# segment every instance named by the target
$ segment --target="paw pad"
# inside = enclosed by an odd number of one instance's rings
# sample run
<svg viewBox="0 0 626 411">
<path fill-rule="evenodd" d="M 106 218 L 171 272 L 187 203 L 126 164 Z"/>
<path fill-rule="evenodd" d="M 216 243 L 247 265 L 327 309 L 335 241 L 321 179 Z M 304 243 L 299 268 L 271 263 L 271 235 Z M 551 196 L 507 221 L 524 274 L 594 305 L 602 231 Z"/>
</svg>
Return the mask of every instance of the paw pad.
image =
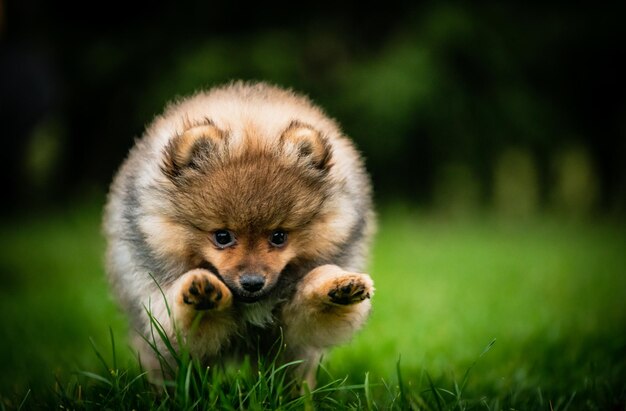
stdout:
<svg viewBox="0 0 626 411">
<path fill-rule="evenodd" d="M 361 278 L 355 278 L 349 277 L 338 280 L 334 287 L 327 293 L 332 303 L 343 305 L 348 305 L 357 303 L 369 298 L 370 298 L 370 287 Z"/>
<path fill-rule="evenodd" d="M 213 284 L 207 276 L 195 276 L 191 281 L 187 287 L 184 287 L 182 297 L 184 303 L 192 306 L 197 310 L 207 310 L 215 308 L 222 299 L 223 295 L 221 290 Z"/>
</svg>

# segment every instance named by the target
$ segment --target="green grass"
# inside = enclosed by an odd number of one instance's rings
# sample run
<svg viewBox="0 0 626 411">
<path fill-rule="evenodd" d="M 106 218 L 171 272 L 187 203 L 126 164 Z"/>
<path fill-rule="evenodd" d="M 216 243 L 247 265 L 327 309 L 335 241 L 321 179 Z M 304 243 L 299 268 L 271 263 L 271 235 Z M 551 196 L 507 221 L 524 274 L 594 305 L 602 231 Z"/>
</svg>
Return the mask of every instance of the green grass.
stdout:
<svg viewBox="0 0 626 411">
<path fill-rule="evenodd" d="M 626 409 L 626 226 L 609 221 L 576 222 L 549 216 L 523 221 L 499 220 L 490 216 L 451 221 L 399 207 L 383 209 L 370 272 L 376 284 L 373 313 L 364 330 L 348 345 L 334 349 L 325 359 L 320 374 L 320 391 L 307 396 L 289 396 L 293 391 L 283 369 L 269 361 L 262 363 L 259 374 L 244 367 L 231 370 L 204 370 L 181 358 L 183 371 L 171 391 L 158 392 L 147 382 L 126 342 L 127 325 L 109 295 L 103 268 L 104 242 L 99 233 L 100 207 L 81 204 L 73 209 L 3 221 L 0 237 L 0 408 L 66 407 L 79 409 L 132 408 L 198 409 L 209 406 L 255 409 L 295 408 L 420 409 Z"/>
</svg>

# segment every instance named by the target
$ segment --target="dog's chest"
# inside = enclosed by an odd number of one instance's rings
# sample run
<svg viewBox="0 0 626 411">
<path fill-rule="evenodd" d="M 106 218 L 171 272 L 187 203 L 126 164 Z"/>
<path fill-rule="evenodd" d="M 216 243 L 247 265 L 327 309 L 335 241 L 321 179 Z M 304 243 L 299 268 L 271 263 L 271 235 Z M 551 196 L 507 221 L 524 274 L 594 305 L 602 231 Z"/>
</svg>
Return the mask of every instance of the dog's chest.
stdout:
<svg viewBox="0 0 626 411">
<path fill-rule="evenodd" d="M 241 306 L 241 319 L 245 324 L 249 324 L 261 328 L 267 328 L 276 324 L 277 320 L 275 317 L 275 309 L 278 303 L 276 299 L 270 299 L 250 304 L 245 304 Z"/>
</svg>

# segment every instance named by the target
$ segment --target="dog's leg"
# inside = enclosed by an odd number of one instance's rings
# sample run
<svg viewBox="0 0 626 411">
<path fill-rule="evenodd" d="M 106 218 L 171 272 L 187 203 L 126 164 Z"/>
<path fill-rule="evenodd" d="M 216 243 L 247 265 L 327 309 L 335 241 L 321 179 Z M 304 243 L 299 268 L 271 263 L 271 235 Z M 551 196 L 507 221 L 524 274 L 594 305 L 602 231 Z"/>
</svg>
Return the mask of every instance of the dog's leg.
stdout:
<svg viewBox="0 0 626 411">
<path fill-rule="evenodd" d="M 174 320 L 176 325 L 182 333 L 184 337 L 192 355 L 196 354 L 203 357 L 215 355 L 224 344 L 228 338 L 235 330 L 235 325 L 231 310 L 232 304 L 232 294 L 225 284 L 209 271 L 202 269 L 194 269 L 181 276 L 173 285 L 172 289 L 174 297 L 173 308 Z"/>
<path fill-rule="evenodd" d="M 323 349 L 348 341 L 351 337 L 363 324 L 367 318 L 371 308 L 370 299 L 375 291 L 370 275 L 348 272 L 335 265 L 325 265 L 316 268 L 309 272 L 300 283 L 293 298 L 283 307 L 282 315 L 285 343 L 293 356 L 302 355 L 310 359 L 318 358 Z M 314 384 L 314 373 L 316 364 L 303 364 L 303 376 L 310 385 Z"/>
<path fill-rule="evenodd" d="M 165 289 L 162 294 L 160 290 L 152 294 L 149 309 L 152 319 L 152 323 L 146 333 L 149 342 L 156 347 L 159 353 L 155 353 L 150 344 L 143 344 L 142 354 L 142 363 L 148 368 L 157 369 L 164 367 L 158 364 L 165 360 L 172 367 L 174 363 L 167 347 L 168 345 L 153 327 L 160 327 L 169 340 L 169 345 L 178 348 L 180 343 L 184 343 L 193 357 L 204 358 L 217 354 L 219 350 L 235 330 L 235 323 L 230 309 L 232 305 L 232 294 L 223 282 L 218 279 L 215 275 L 204 269 L 195 269 L 187 272 Z M 163 293 L 168 301 L 163 300 Z"/>
</svg>

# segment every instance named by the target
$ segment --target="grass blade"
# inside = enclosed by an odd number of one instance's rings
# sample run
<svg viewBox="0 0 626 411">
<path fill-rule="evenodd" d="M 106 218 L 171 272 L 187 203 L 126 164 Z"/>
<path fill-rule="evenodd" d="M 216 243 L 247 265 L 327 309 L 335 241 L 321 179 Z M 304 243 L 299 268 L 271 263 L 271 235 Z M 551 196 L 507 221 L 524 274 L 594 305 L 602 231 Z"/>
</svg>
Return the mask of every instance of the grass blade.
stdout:
<svg viewBox="0 0 626 411">
<path fill-rule="evenodd" d="M 442 411 L 443 407 L 442 403 L 443 399 L 434 384 L 429 374 L 427 372 L 426 375 L 429 384 L 430 390 L 430 391 L 434 397 L 437 406 L 437 410 Z"/>
<path fill-rule="evenodd" d="M 31 391 L 29 388 L 25 395 L 23 399 L 17 409 L 18 411 L 22 410 L 31 392 Z"/>
<path fill-rule="evenodd" d="M 494 345 L 496 341 L 494 337 L 483 350 L 478 357 L 467 369 L 464 374 L 464 376 L 460 388 L 455 381 L 455 391 L 456 401 L 455 408 L 458 408 L 462 399 L 462 395 L 469 380 L 469 376 L 471 371 L 477 363 L 485 354 L 489 352 Z"/>
<path fill-rule="evenodd" d="M 116 357 L 115 340 L 112 328 L 109 325 L 109 332 L 110 336 L 111 344 L 112 357 L 113 369 L 117 370 L 117 361 Z"/>
<path fill-rule="evenodd" d="M 96 355 L 98 359 L 104 368 L 105 372 L 108 374 L 110 373 L 111 369 L 104 358 L 101 354 L 96 345 L 95 342 L 92 337 L 89 337 L 89 340 Z"/>
<path fill-rule="evenodd" d="M 372 396 L 369 378 L 369 372 L 365 372 L 364 387 L 364 391 L 367 408 L 368 411 L 372 411 L 374 409 Z"/>
<path fill-rule="evenodd" d="M 113 383 L 109 380 L 97 374 L 91 372 L 85 371 L 79 371 L 80 374 L 92 379 L 99 381 L 109 386 L 113 386 Z"/>
</svg>

